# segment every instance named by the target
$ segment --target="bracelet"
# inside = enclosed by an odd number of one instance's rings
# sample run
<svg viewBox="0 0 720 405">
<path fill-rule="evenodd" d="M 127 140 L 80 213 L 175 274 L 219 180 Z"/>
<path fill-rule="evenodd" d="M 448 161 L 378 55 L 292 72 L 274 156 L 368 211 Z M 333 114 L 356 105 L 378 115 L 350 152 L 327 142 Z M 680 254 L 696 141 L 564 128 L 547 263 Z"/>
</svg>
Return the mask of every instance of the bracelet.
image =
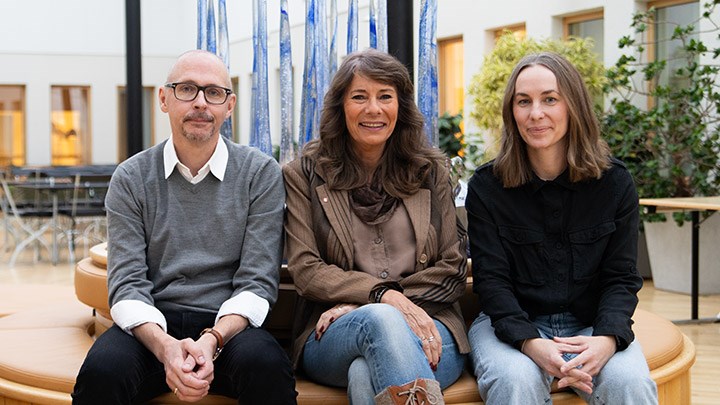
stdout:
<svg viewBox="0 0 720 405">
<path fill-rule="evenodd" d="M 389 290 L 394 290 L 403 293 L 403 287 L 397 282 L 389 282 L 387 283 L 379 284 L 372 288 L 369 295 L 368 299 L 369 303 L 380 303 L 383 295 Z"/>
<path fill-rule="evenodd" d="M 215 337 L 217 342 L 216 349 L 213 355 L 212 360 L 215 361 L 220 354 L 223 348 L 224 344 L 224 342 L 222 336 L 218 331 L 213 328 L 206 328 L 200 333 L 200 337 L 207 333 L 211 334 Z"/>
<path fill-rule="evenodd" d="M 382 296 L 389 290 L 389 287 L 385 286 L 377 290 L 374 295 L 374 302 L 377 303 L 381 303 Z"/>
</svg>

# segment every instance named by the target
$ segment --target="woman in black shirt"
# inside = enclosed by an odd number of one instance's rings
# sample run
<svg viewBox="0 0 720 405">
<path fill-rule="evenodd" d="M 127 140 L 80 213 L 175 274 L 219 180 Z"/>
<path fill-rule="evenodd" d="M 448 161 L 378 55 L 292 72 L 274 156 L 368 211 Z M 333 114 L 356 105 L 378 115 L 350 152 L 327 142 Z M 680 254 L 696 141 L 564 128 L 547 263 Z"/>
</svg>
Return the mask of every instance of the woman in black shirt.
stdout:
<svg viewBox="0 0 720 405">
<path fill-rule="evenodd" d="M 479 295 L 482 311 L 470 329 L 471 354 L 481 396 L 489 404 L 550 403 L 550 384 L 557 377 L 559 387 L 569 387 L 590 403 L 625 404 L 657 403 L 656 385 L 651 378 L 639 344 L 635 342 L 631 324 L 642 280 L 636 269 L 638 218 L 638 201 L 632 178 L 622 163 L 610 157 L 609 147 L 602 139 L 590 98 L 579 73 L 566 59 L 554 53 L 541 53 L 524 57 L 513 71 L 504 95 L 501 149 L 495 160 L 477 169 L 469 184 L 467 207 L 475 292 Z"/>
</svg>

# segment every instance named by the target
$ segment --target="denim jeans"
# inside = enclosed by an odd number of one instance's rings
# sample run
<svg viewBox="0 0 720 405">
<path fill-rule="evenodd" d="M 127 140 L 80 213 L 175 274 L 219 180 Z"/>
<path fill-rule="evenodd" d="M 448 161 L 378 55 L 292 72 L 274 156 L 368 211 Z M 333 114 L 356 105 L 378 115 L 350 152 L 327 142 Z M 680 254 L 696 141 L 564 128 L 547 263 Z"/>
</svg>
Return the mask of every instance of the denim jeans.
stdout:
<svg viewBox="0 0 720 405">
<path fill-rule="evenodd" d="M 170 390 L 165 379 L 164 365 L 138 340 L 114 325 L 99 337 L 91 348 L 79 372 L 72 396 L 74 405 L 94 404 L 123 405 L 143 403 Z M 209 392 L 239 399 L 239 403 L 287 405 L 296 403 L 295 383 L 289 358 L 274 338 L 265 329 L 249 328 L 231 338 L 214 364 L 214 378 Z M 188 337 L 196 338 L 203 329 L 214 324 L 216 314 L 164 312 L 168 323 L 168 333 L 179 339 Z"/>
<path fill-rule="evenodd" d="M 388 386 L 405 384 L 418 378 L 436 379 L 444 389 L 457 380 L 463 371 L 465 355 L 460 354 L 451 333 L 443 324 L 436 320 L 434 321 L 442 339 L 442 348 L 441 359 L 434 373 L 422 349 L 422 342 L 408 326 L 402 314 L 395 308 L 386 304 L 367 304 L 344 315 L 331 324 L 318 342 L 312 333 L 305 344 L 303 355 L 303 367 L 308 377 L 322 384 L 341 387 L 348 387 L 348 396 L 352 404 L 374 404 L 373 397 Z"/>
<path fill-rule="evenodd" d="M 488 405 L 501 404 L 551 404 L 550 388 L 553 377 L 540 368 L 527 356 L 509 344 L 502 342 L 496 337 L 489 317 L 482 312 L 470 327 L 471 360 L 481 396 Z M 650 377 L 648 368 L 639 343 L 635 340 L 628 348 L 613 355 L 593 381 L 594 385 L 593 393 L 589 395 L 576 389 L 572 389 L 589 404 L 606 404 L 641 405 L 658 404 L 656 383 Z M 582 324 L 570 312 L 537 317 L 534 323 L 543 338 L 579 336 L 591 336 L 593 329 Z M 566 362 L 575 355 L 565 355 Z"/>
</svg>

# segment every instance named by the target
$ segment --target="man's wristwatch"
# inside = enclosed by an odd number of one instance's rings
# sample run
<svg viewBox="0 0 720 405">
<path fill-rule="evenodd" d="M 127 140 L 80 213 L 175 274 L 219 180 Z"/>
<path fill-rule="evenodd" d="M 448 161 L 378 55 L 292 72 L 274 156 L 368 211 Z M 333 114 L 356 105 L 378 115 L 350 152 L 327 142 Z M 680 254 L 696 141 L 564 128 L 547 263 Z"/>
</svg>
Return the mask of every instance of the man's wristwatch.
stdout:
<svg viewBox="0 0 720 405">
<path fill-rule="evenodd" d="M 215 337 L 217 342 L 216 349 L 211 360 L 214 361 L 217 359 L 221 352 L 224 346 L 224 342 L 221 334 L 216 330 L 212 328 L 206 328 L 200 333 L 200 337 L 207 333 L 211 334 Z"/>
</svg>

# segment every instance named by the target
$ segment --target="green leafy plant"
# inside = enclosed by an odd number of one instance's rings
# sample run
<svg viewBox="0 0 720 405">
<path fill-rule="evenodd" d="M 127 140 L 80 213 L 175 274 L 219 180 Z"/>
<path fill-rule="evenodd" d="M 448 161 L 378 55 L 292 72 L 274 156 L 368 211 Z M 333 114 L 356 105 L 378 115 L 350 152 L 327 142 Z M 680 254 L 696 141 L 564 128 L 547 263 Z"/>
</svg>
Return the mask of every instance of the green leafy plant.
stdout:
<svg viewBox="0 0 720 405">
<path fill-rule="evenodd" d="M 571 38 L 567 40 L 555 40 L 551 39 L 537 40 L 531 38 L 517 39 L 509 30 L 499 38 L 492 52 L 486 56 L 480 71 L 473 78 L 468 89 L 468 93 L 472 98 L 474 107 L 469 116 L 479 127 L 488 131 L 489 137 L 492 141 L 489 154 L 494 154 L 502 125 L 502 101 L 507 82 L 513 69 L 523 56 L 543 51 L 552 51 L 562 55 L 575 65 L 582 75 L 591 94 L 597 102 L 597 110 L 601 111 L 603 89 L 606 82 L 604 68 L 593 51 L 594 41 L 589 38 Z"/>
<path fill-rule="evenodd" d="M 700 20 L 688 25 L 657 21 L 655 9 L 634 15 L 631 27 L 637 37 L 647 37 L 649 27 L 659 24 L 669 24 L 675 27 L 668 38 L 638 40 L 630 36 L 623 37 L 619 42 L 620 49 L 628 50 L 607 73 L 606 93 L 611 94 L 610 110 L 602 118 L 603 132 L 615 156 L 624 161 L 634 176 L 640 197 L 676 197 L 717 195 L 720 191 L 720 166 L 718 162 L 720 147 L 718 124 L 720 120 L 720 92 L 717 87 L 718 82 L 720 47 L 708 47 L 701 41 L 698 29 Z M 677 41 L 680 45 L 677 52 L 665 59 L 657 59 L 646 62 L 644 57 L 649 47 L 654 49 L 658 41 Z M 704 26 L 713 27 L 713 31 L 720 32 L 720 28 L 711 18 L 720 0 L 715 0 L 706 4 L 701 20 L 706 20 Z M 664 220 L 665 216 L 643 214 L 643 220 Z M 685 218 L 681 213 L 674 217 L 680 225 Z M 670 78 L 664 82 L 660 80 L 662 75 Z"/>
<path fill-rule="evenodd" d="M 462 130 L 462 124 L 463 118 L 462 113 L 452 115 L 446 112 L 438 118 L 439 138 L 439 147 L 448 156 L 453 184 L 458 184 L 458 180 L 468 180 L 475 169 L 486 161 L 485 151 L 482 138 L 476 134 L 464 134 Z"/>
<path fill-rule="evenodd" d="M 439 148 L 451 158 L 458 156 L 462 156 L 463 152 L 463 135 L 461 125 L 463 119 L 462 114 L 452 115 L 446 112 L 438 118 L 439 142 Z"/>
</svg>

